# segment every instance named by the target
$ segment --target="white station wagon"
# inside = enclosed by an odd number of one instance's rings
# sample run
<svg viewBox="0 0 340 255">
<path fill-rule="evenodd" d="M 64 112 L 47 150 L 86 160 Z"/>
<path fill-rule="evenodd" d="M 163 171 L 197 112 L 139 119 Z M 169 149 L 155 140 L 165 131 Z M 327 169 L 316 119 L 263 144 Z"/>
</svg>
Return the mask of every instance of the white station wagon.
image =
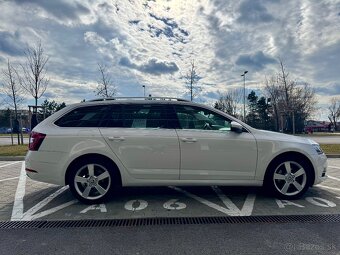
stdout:
<svg viewBox="0 0 340 255">
<path fill-rule="evenodd" d="M 270 194 L 285 199 L 294 199 L 303 195 L 310 186 L 320 183 L 326 178 L 327 160 L 319 145 L 312 140 L 283 134 L 255 129 L 227 114 L 210 107 L 180 99 L 168 98 L 113 98 L 97 100 L 71 105 L 57 112 L 36 126 L 31 133 L 29 151 L 26 156 L 26 171 L 28 176 L 35 180 L 60 185 L 68 185 L 74 196 L 84 203 L 99 203 L 108 199 L 117 187 L 124 186 L 210 185 L 257 186 L 264 185 Z"/>
</svg>

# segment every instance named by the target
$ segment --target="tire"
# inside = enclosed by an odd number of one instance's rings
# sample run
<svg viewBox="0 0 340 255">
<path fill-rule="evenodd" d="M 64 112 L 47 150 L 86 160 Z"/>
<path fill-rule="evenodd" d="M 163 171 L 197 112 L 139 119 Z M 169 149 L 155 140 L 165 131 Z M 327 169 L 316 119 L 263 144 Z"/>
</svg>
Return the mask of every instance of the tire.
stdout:
<svg viewBox="0 0 340 255">
<path fill-rule="evenodd" d="M 108 200 L 113 193 L 114 189 L 117 184 L 117 176 L 112 168 L 112 164 L 104 160 L 94 159 L 88 159 L 76 163 L 72 168 L 68 175 L 68 181 L 70 189 L 73 195 L 80 201 L 86 204 L 96 204 L 101 203 Z"/>
<path fill-rule="evenodd" d="M 308 189 L 312 181 L 312 174 L 310 173 L 309 164 L 304 160 L 293 157 L 286 156 L 273 162 L 270 166 L 267 174 L 265 180 L 265 187 L 267 191 L 268 191 L 276 197 L 283 199 L 297 199 L 301 197 Z"/>
</svg>

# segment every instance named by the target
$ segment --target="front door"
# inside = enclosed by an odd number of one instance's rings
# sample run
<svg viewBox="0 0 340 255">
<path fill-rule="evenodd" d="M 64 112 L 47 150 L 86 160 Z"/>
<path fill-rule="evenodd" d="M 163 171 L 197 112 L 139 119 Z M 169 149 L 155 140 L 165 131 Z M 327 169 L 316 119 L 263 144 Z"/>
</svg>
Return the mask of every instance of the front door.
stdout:
<svg viewBox="0 0 340 255">
<path fill-rule="evenodd" d="M 254 179 L 255 175 L 257 160 L 257 147 L 255 139 L 253 135 L 245 130 L 245 132 L 239 133 L 230 130 L 230 120 L 219 114 L 201 107 L 181 105 L 176 105 L 175 108 L 181 129 L 177 129 L 177 133 L 179 137 L 181 152 L 181 156 L 180 179 L 187 180 L 247 180 Z"/>
</svg>

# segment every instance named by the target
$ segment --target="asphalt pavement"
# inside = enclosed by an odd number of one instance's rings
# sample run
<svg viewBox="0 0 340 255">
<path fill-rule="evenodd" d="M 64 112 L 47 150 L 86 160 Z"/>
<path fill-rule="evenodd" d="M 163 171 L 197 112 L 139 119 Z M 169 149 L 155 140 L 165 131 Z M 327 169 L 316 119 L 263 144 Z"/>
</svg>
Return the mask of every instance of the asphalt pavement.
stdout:
<svg viewBox="0 0 340 255">
<path fill-rule="evenodd" d="M 289 201 L 277 199 L 265 193 L 261 188 L 208 186 L 204 187 L 171 187 L 125 188 L 107 203 L 91 206 L 80 203 L 74 199 L 67 186 L 63 187 L 36 182 L 26 177 L 23 162 L 0 162 L 0 221 L 72 220 L 89 219 L 118 219 L 172 217 L 227 216 L 290 215 L 333 214 L 340 215 L 340 159 L 328 159 L 328 180 L 310 189 L 301 199 Z M 26 229 L 0 229 L 0 254 L 141 254 L 336 254 L 340 254 L 340 223 L 316 223 L 246 223 L 179 225 L 164 225 L 125 227 Z"/>
<path fill-rule="evenodd" d="M 134 187 L 124 188 L 106 203 L 91 206 L 80 203 L 72 195 L 67 185 L 63 187 L 42 183 L 29 179 L 25 173 L 25 166 L 23 162 L 0 162 L 0 220 L 7 221 L 24 220 L 28 221 L 37 220 L 68 220 L 91 219 L 120 219 L 166 217 L 245 216 L 278 215 L 332 214 L 340 214 L 340 159 L 328 159 L 328 179 L 321 184 L 309 189 L 307 193 L 300 199 L 291 201 L 277 199 L 267 194 L 262 188 L 250 187 L 227 187 L 219 186 L 185 187 L 170 186 L 166 187 Z"/>
<path fill-rule="evenodd" d="M 235 254 L 279 254 L 320 254 L 324 255 L 340 253 L 340 223 L 283 223 L 279 224 L 269 223 L 241 223 L 239 224 L 199 225 L 172 225 L 152 226 L 95 228 L 19 229 L 0 230 L 0 253 L 9 255 L 46 254 L 128 254 L 145 255 L 160 254 Z"/>
</svg>

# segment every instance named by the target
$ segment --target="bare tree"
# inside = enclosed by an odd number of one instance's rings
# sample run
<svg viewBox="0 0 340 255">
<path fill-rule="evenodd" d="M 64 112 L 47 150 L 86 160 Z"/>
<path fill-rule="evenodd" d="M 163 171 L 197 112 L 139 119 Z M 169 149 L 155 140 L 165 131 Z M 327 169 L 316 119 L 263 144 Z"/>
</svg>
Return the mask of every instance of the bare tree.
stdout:
<svg viewBox="0 0 340 255">
<path fill-rule="evenodd" d="M 40 41 L 33 47 L 28 47 L 25 51 L 26 63 L 22 67 L 24 76 L 22 78 L 22 85 L 25 90 L 31 95 L 32 95 L 35 101 L 35 106 L 39 105 L 38 104 L 38 100 L 45 92 L 49 83 L 49 79 L 45 77 L 46 71 L 46 65 L 49 59 L 44 50 Z"/>
<path fill-rule="evenodd" d="M 335 97 L 331 99 L 331 103 L 329 107 L 328 106 L 329 113 L 328 117 L 331 123 L 334 127 L 334 130 L 337 131 L 337 123 L 340 118 L 340 98 L 337 98 Z"/>
<path fill-rule="evenodd" d="M 100 96 L 106 98 L 112 97 L 116 94 L 117 90 L 116 87 L 112 81 L 111 77 L 108 72 L 108 67 L 104 64 L 102 64 L 98 63 L 98 70 L 100 74 L 97 87 L 95 92 L 97 96 Z"/>
<path fill-rule="evenodd" d="M 198 74 L 197 74 L 195 62 L 194 60 L 191 60 L 189 70 L 185 76 L 187 94 L 188 92 L 190 95 L 190 100 L 193 101 L 199 94 L 202 90 L 197 84 L 200 78 Z"/>
<path fill-rule="evenodd" d="M 221 94 L 219 99 L 215 104 L 215 108 L 225 112 L 233 116 L 237 117 L 240 111 L 240 104 L 242 100 L 242 93 L 243 93 L 241 89 L 231 89 L 226 92 L 227 93 Z"/>
<path fill-rule="evenodd" d="M 20 85 L 20 78 L 17 71 L 12 64 L 11 65 L 9 58 L 8 60 L 6 69 L 2 70 L 2 78 L 3 82 L 2 86 L 1 91 L 9 100 L 9 105 L 14 108 L 15 120 L 18 129 L 19 127 L 18 114 L 18 110 L 19 104 L 23 102 L 24 98 L 23 97 L 23 91 L 21 86 Z M 18 144 L 20 144 L 20 137 L 18 132 Z"/>
<path fill-rule="evenodd" d="M 270 102 L 271 110 L 273 117 L 275 120 L 275 130 L 279 131 L 279 117 L 280 115 L 278 107 L 280 99 L 280 88 L 278 84 L 278 78 L 277 76 L 273 76 L 268 79 L 266 76 L 265 85 L 265 90 L 268 98 L 270 98 Z"/>
<path fill-rule="evenodd" d="M 316 101 L 315 97 L 315 93 L 311 86 L 307 83 L 299 84 L 289 78 L 289 74 L 286 70 L 283 61 L 279 59 L 280 71 L 268 79 L 266 77 L 265 88 L 266 94 L 271 100 L 272 112 L 275 117 L 276 127 L 277 131 L 279 128 L 279 120 L 281 116 L 282 126 L 284 121 L 287 125 L 294 133 L 296 124 L 298 125 L 298 129 L 302 130 L 305 120 L 310 117 L 315 110 Z"/>
</svg>

